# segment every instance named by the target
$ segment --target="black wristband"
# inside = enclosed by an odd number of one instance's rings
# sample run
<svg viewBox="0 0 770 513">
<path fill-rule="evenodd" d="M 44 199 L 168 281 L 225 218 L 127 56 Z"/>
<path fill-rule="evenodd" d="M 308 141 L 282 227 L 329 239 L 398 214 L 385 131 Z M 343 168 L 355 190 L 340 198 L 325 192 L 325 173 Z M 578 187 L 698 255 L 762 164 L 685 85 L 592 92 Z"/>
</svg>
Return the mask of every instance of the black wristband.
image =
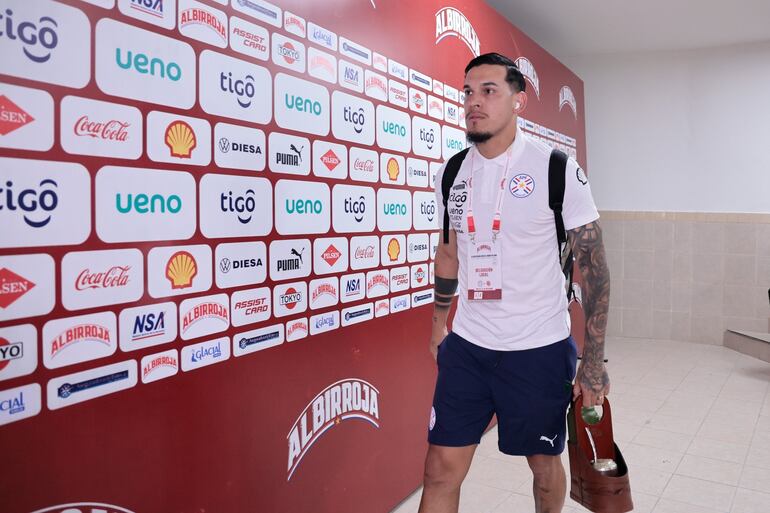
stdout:
<svg viewBox="0 0 770 513">
<path fill-rule="evenodd" d="M 453 297 L 457 289 L 458 285 L 458 278 L 450 279 L 437 276 L 435 278 L 435 285 L 434 289 L 437 294 L 443 296 Z"/>
</svg>

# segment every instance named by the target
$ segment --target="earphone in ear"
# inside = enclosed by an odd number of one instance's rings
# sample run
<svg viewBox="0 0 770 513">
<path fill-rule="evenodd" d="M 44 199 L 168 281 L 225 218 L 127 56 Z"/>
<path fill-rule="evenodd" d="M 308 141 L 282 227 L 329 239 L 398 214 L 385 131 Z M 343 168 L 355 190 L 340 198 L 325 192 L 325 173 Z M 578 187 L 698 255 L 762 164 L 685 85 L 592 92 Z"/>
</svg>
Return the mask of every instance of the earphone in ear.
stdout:
<svg viewBox="0 0 770 513">
<path fill-rule="evenodd" d="M 520 102 L 517 101 L 515 104 L 515 108 L 518 109 L 520 108 Z"/>
</svg>

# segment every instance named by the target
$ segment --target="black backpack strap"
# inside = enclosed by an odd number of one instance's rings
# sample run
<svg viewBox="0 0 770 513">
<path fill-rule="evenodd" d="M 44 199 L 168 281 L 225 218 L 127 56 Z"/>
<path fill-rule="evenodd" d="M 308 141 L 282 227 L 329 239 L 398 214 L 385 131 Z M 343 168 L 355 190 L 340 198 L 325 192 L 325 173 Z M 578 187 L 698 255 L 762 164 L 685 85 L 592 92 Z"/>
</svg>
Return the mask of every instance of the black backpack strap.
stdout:
<svg viewBox="0 0 770 513">
<path fill-rule="evenodd" d="M 453 156 L 449 159 L 445 167 L 441 185 L 442 189 L 442 200 L 444 208 L 443 227 L 443 244 L 449 244 L 449 219 L 447 205 L 449 195 L 455 179 L 460 169 L 462 163 L 470 148 L 466 148 Z"/>
<path fill-rule="evenodd" d="M 566 169 L 568 157 L 564 152 L 555 149 L 551 152 L 549 164 L 549 206 L 554 214 L 554 218 L 558 244 L 558 254 L 560 259 L 567 243 L 567 235 L 562 215 L 564 198 L 566 183 Z M 563 264 L 562 270 L 566 277 L 568 286 L 567 295 L 570 300 L 574 297 L 574 291 L 572 285 L 572 278 L 574 257 L 571 247 Z"/>
</svg>

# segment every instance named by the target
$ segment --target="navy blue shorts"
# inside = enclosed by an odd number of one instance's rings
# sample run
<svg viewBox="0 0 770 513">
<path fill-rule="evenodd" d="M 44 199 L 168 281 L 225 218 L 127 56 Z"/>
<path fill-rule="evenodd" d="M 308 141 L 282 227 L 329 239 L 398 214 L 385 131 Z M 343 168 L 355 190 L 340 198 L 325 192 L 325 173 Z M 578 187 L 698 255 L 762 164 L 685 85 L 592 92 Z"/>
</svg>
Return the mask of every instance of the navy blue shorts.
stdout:
<svg viewBox="0 0 770 513">
<path fill-rule="evenodd" d="M 438 348 L 438 374 L 430 420 L 429 443 L 441 446 L 459 447 L 478 444 L 493 415 L 497 414 L 500 451 L 508 455 L 561 454 L 565 448 L 566 425 L 566 412 L 572 396 L 572 382 L 575 376 L 577 353 L 575 344 L 571 337 L 547 346 L 522 351 L 498 351 L 486 349 L 471 343 L 454 333 L 450 333 Z"/>
</svg>

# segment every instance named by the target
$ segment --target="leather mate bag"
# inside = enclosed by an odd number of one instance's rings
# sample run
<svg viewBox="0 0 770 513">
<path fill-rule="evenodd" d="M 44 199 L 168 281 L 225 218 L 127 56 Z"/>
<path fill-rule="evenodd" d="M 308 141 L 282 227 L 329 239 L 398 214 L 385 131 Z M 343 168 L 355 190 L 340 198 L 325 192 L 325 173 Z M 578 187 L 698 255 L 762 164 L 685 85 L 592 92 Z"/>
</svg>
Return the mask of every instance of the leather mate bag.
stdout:
<svg viewBox="0 0 770 513">
<path fill-rule="evenodd" d="M 626 513 L 633 509 L 628 469 L 625 461 L 613 438 L 610 403 L 606 398 L 602 406 L 603 412 L 601 420 L 595 424 L 588 424 L 583 418 L 577 405 L 582 405 L 582 397 L 580 396 L 571 404 L 568 416 L 568 450 L 571 479 L 570 497 L 589 510 L 596 513 Z M 613 459 L 617 465 L 617 470 L 605 473 L 597 470 L 593 467 L 594 453 L 586 429 L 590 431 L 596 450 L 597 459 Z"/>
</svg>

